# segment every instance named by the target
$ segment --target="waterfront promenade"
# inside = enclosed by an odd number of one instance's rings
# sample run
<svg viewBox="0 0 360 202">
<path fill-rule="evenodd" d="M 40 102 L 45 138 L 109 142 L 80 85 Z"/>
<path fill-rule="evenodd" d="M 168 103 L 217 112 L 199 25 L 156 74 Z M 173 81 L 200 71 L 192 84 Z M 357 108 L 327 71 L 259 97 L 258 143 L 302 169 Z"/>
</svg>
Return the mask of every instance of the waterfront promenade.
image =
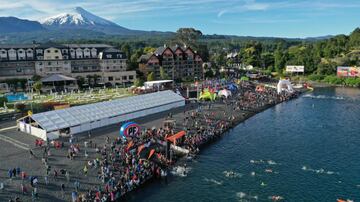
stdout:
<svg viewBox="0 0 360 202">
<path fill-rule="evenodd" d="M 4 187 L 0 194 L 1 201 L 5 201 L 17 197 L 26 201 L 32 198 L 31 192 L 34 190 L 30 185 L 29 176 L 36 176 L 38 180 L 36 191 L 40 201 L 71 201 L 71 194 L 75 191 L 78 181 L 77 196 L 92 197 L 96 197 L 100 188 L 102 193 L 108 189 L 102 181 L 105 175 L 101 168 L 108 167 L 103 165 L 99 166 L 86 166 L 88 162 L 97 159 L 101 162 L 108 162 L 108 156 L 112 154 L 111 149 L 112 142 L 116 141 L 119 136 L 119 130 L 120 125 L 111 126 L 92 131 L 90 138 L 88 134 L 83 134 L 77 137 L 75 144 L 79 144 L 79 152 L 75 154 L 74 159 L 68 158 L 70 143 L 66 138 L 61 140 L 64 144 L 64 148 L 58 149 L 50 148 L 51 155 L 47 158 L 47 163 L 50 167 L 47 172 L 42 158 L 44 154 L 43 148 L 34 148 L 35 138 L 19 132 L 11 128 L 0 132 L 1 136 L 0 140 L 1 161 L 0 180 L 4 183 Z M 259 112 L 278 103 L 290 98 L 289 96 L 279 96 L 272 90 L 265 93 L 255 93 L 255 85 L 247 84 L 233 98 L 223 101 L 217 101 L 210 104 L 206 101 L 200 105 L 196 104 L 189 104 L 182 108 L 146 117 L 135 121 L 145 130 L 153 128 L 158 129 L 163 127 L 163 122 L 170 114 L 177 124 L 173 131 L 187 130 L 187 135 L 183 146 L 195 152 L 203 145 L 217 138 L 222 136 L 223 132 L 227 130 L 238 123 Z M 18 175 L 10 180 L 8 170 L 18 167 L 27 174 L 27 178 L 23 181 Z M 85 155 L 84 141 L 95 143 L 97 147 L 86 148 L 87 155 Z M 125 148 L 126 144 L 115 144 L 115 149 Z M 121 186 L 121 194 L 125 193 L 128 187 Z M 163 139 L 162 134 L 156 137 L 150 137 L 150 139 Z M 138 140 L 139 145 L 143 141 L 149 140 L 149 137 Z M 31 148 L 34 154 L 32 157 L 26 148 Z M 22 194 L 21 186 L 26 187 L 26 193 Z M 211 129 L 206 126 L 218 126 Z M 45 176 L 47 176 L 48 184 L 46 183 Z M 83 169 L 87 167 L 87 174 Z M 152 172 L 149 177 L 155 176 Z M 111 201 L 111 196 L 106 200 Z M 103 149 L 107 155 L 103 155 Z M 110 170 L 115 171 L 114 166 Z M 102 194 L 101 198 L 107 194 Z"/>
</svg>

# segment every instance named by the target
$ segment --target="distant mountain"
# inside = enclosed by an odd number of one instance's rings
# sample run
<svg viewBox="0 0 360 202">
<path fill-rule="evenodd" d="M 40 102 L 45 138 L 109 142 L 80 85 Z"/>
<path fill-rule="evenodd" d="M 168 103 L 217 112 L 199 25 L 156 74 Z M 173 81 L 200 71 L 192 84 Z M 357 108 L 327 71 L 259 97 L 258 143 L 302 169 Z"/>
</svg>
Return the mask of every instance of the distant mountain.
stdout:
<svg viewBox="0 0 360 202">
<path fill-rule="evenodd" d="M 105 33 L 105 34 L 118 35 L 133 35 L 145 33 L 144 31 L 131 30 L 121 26 L 117 25 L 117 24 L 103 18 L 97 16 L 91 13 L 80 7 L 77 7 L 67 13 L 63 13 L 52 17 L 47 18 L 42 21 L 42 25 L 47 28 L 51 30 L 60 30 L 77 29 L 88 30 Z"/>
<path fill-rule="evenodd" d="M 328 35 L 324 36 L 314 37 L 309 37 L 305 38 L 305 40 L 310 41 L 315 41 L 329 39 L 334 37 L 334 35 Z"/>
<path fill-rule="evenodd" d="M 41 31 L 46 29 L 39 23 L 40 22 L 21 19 L 14 17 L 0 17 L 0 33 L 2 34 L 7 33 L 22 32 L 26 32 Z"/>
</svg>

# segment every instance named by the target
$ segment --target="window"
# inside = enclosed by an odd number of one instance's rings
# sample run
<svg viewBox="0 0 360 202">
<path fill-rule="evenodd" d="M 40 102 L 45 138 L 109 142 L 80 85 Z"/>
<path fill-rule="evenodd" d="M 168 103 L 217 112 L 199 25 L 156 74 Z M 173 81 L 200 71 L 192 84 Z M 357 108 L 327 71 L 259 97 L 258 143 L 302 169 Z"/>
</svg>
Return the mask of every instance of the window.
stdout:
<svg viewBox="0 0 360 202">
<path fill-rule="evenodd" d="M 113 63 L 116 63 L 116 60 L 114 60 Z"/>
<path fill-rule="evenodd" d="M 2 51 L 2 54 L 6 54 L 6 51 Z"/>
<path fill-rule="evenodd" d="M 59 56 L 55 56 L 55 59 L 59 59 Z"/>
<path fill-rule="evenodd" d="M 56 53 L 58 53 L 58 50 L 53 51 Z"/>
<path fill-rule="evenodd" d="M 48 62 L 48 65 L 51 65 L 51 62 Z"/>
<path fill-rule="evenodd" d="M 133 75 L 129 75 L 129 79 L 132 80 L 134 79 L 134 76 Z"/>
<path fill-rule="evenodd" d="M 20 51 L 17 52 L 21 54 L 24 52 L 20 50 Z"/>
<path fill-rule="evenodd" d="M 109 82 L 110 81 L 113 81 L 113 77 L 108 77 Z"/>
<path fill-rule="evenodd" d="M 88 67 L 84 66 L 83 69 L 84 70 L 88 70 Z"/>
<path fill-rule="evenodd" d="M 107 58 L 112 58 L 112 55 L 111 54 L 107 54 L 106 57 Z"/>
<path fill-rule="evenodd" d="M 50 53 L 52 51 L 48 50 L 47 49 L 47 53 Z"/>
<path fill-rule="evenodd" d="M 39 70 L 41 73 L 43 71 L 41 67 Z"/>
<path fill-rule="evenodd" d="M 109 69 L 108 65 L 106 68 L 107 69 Z"/>
<path fill-rule="evenodd" d="M 21 68 L 17 68 L 16 71 L 17 72 L 22 72 L 22 69 Z"/>
<path fill-rule="evenodd" d="M 122 76 L 122 80 L 127 80 L 127 76 Z"/>
<path fill-rule="evenodd" d="M 80 69 L 77 67 L 73 67 L 74 72 L 75 71 L 78 71 Z"/>
<path fill-rule="evenodd" d="M 96 66 L 92 66 L 92 69 L 95 70 L 98 68 Z"/>
</svg>

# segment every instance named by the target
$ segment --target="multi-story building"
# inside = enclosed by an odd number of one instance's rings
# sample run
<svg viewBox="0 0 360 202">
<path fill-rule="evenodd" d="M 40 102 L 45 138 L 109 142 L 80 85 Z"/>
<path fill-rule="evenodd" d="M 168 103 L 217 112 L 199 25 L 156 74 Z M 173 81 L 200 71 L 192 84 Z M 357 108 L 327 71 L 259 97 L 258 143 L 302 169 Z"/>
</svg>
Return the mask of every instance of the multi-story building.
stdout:
<svg viewBox="0 0 360 202">
<path fill-rule="evenodd" d="M 189 47 L 183 47 L 177 46 L 171 47 L 165 46 L 157 48 L 155 52 L 150 54 L 142 55 L 139 59 L 139 70 L 146 75 L 151 72 L 153 72 L 156 79 L 160 79 L 160 67 L 162 67 L 169 78 L 177 79 L 196 78 L 202 78 L 203 74 L 203 69 L 202 67 L 203 61 L 199 54 L 198 54 Z"/>
<path fill-rule="evenodd" d="M 72 77 L 83 77 L 85 78 L 96 75 L 98 79 L 97 83 L 111 83 L 112 85 L 128 83 L 132 83 L 136 77 L 136 71 L 127 71 L 127 67 L 126 63 L 127 59 L 125 54 L 109 45 L 103 44 L 65 44 L 45 43 L 47 44 L 13 45 L 0 45 L 0 80 L 4 80 L 14 78 L 24 78 L 28 79 L 36 75 L 43 77 L 55 74 L 60 74 Z"/>
</svg>

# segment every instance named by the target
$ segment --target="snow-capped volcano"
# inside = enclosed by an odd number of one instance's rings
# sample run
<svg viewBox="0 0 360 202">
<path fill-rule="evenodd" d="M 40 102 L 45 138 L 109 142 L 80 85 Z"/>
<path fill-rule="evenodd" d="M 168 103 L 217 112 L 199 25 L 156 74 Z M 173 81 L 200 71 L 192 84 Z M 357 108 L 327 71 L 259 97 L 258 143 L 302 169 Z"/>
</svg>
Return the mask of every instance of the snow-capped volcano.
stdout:
<svg viewBox="0 0 360 202">
<path fill-rule="evenodd" d="M 126 28 L 120 26 L 110 21 L 103 18 L 97 16 L 91 13 L 80 7 L 76 7 L 69 12 L 60 14 L 55 16 L 51 17 L 45 19 L 41 22 L 44 27 L 51 29 L 59 29 L 63 28 L 70 29 L 83 29 L 101 32 L 108 34 L 133 34 L 138 31 L 130 30 Z"/>
<path fill-rule="evenodd" d="M 60 14 L 52 17 L 47 18 L 41 22 L 43 25 L 52 26 L 60 26 L 75 25 L 79 26 L 84 25 L 115 25 L 116 27 L 116 24 L 110 21 L 97 16 L 91 13 L 80 7 L 75 7 L 71 12 L 65 13 Z"/>
</svg>

